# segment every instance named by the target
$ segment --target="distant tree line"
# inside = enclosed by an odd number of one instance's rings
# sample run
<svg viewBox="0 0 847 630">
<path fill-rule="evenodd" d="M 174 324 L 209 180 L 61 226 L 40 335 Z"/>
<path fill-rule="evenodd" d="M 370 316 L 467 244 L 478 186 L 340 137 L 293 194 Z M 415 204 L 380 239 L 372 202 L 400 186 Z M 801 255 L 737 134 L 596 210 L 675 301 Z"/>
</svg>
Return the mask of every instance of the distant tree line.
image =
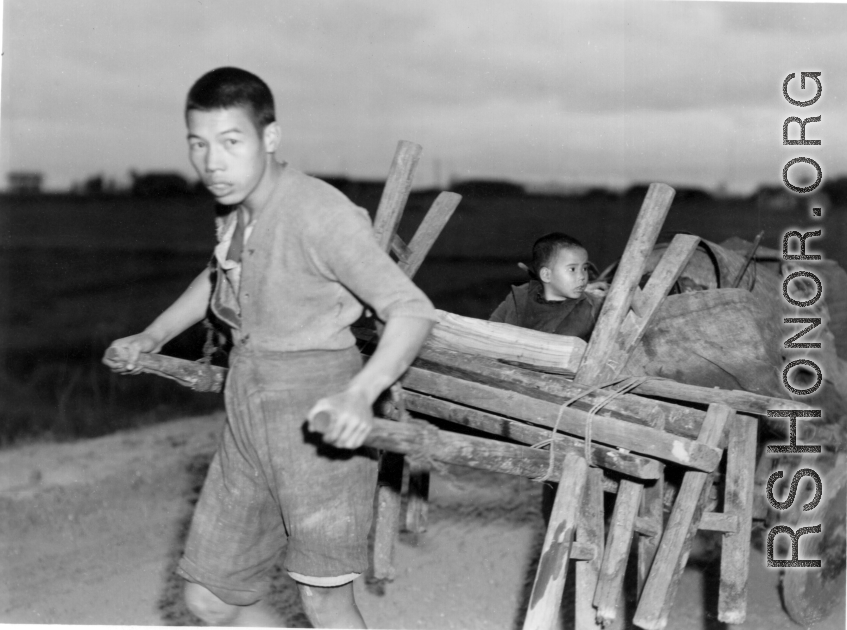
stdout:
<svg viewBox="0 0 847 630">
<path fill-rule="evenodd" d="M 72 185 L 70 192 L 77 195 L 88 196 L 129 195 L 135 197 L 168 197 L 199 194 L 208 194 L 205 188 L 199 181 L 195 182 L 190 181 L 179 172 L 161 171 L 155 171 L 142 173 L 132 169 L 129 174 L 130 180 L 129 185 L 118 183 L 114 178 L 110 178 L 100 174 L 93 175 Z"/>
<path fill-rule="evenodd" d="M 470 199 L 519 197 L 530 195 L 578 198 L 594 201 L 642 200 L 648 188 L 648 184 L 636 183 L 623 190 L 616 190 L 600 187 L 566 188 L 559 186 L 529 188 L 519 183 L 505 180 L 479 178 L 452 181 L 448 189 Z M 190 195 L 209 195 L 200 181 L 190 181 L 179 172 L 167 171 L 140 172 L 133 170 L 129 172 L 131 184 L 121 186 L 116 181 L 101 174 L 93 175 L 73 185 L 70 192 L 83 196 L 128 195 L 145 198 L 168 197 Z M 847 175 L 826 178 L 814 195 L 799 195 L 786 190 L 784 186 L 764 185 L 746 197 L 756 201 L 762 209 L 789 210 L 807 205 L 832 206 L 838 207 L 847 206 Z M 319 176 L 322 180 L 334 186 L 354 200 L 380 198 L 384 184 L 381 180 L 354 179 L 342 176 Z M 17 195 L 42 193 L 43 174 L 35 171 L 19 171 L 7 173 L 7 193 Z M 734 196 L 725 194 L 715 195 L 706 190 L 694 187 L 676 187 L 676 202 L 696 203 Z M 438 192 L 430 190 L 417 192 Z M 733 195 L 737 198 L 746 196 Z"/>
</svg>

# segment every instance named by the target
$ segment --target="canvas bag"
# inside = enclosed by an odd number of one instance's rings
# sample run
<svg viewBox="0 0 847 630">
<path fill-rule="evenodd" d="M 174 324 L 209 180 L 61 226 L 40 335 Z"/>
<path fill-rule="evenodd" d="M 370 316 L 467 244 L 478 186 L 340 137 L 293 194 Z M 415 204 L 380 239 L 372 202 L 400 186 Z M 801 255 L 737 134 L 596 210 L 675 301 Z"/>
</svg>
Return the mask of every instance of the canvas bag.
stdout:
<svg viewBox="0 0 847 630">
<path fill-rule="evenodd" d="M 703 239 L 680 277 L 706 289 L 666 296 L 624 368 L 625 374 L 657 376 L 699 386 L 743 390 L 766 395 L 785 397 L 779 373 L 782 363 L 780 347 L 784 333 L 781 329 L 778 277 L 774 272 L 751 264 L 745 271 L 737 288 L 727 288 L 744 266 L 744 256 Z M 655 267 L 667 247 L 667 242 L 656 246 L 646 266 L 647 274 Z"/>
</svg>

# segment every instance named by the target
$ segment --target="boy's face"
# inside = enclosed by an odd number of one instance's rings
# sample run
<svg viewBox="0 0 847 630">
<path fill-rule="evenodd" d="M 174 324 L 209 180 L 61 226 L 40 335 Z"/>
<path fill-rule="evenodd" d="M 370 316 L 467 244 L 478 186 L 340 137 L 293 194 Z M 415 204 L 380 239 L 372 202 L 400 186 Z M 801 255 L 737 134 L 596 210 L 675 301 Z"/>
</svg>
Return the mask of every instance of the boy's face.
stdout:
<svg viewBox="0 0 847 630">
<path fill-rule="evenodd" d="M 203 111 L 192 109 L 187 114 L 189 158 L 198 175 L 219 203 L 226 205 L 236 205 L 248 199 L 261 180 L 267 167 L 269 154 L 273 154 L 279 144 L 279 129 L 276 123 L 268 124 L 261 133 L 256 127 L 249 113 L 241 107 Z"/>
<path fill-rule="evenodd" d="M 588 255 L 585 249 L 577 247 L 560 248 L 556 256 L 548 266 L 542 267 L 539 275 L 544 284 L 545 298 L 551 300 L 576 299 L 582 295 L 588 282 Z"/>
</svg>

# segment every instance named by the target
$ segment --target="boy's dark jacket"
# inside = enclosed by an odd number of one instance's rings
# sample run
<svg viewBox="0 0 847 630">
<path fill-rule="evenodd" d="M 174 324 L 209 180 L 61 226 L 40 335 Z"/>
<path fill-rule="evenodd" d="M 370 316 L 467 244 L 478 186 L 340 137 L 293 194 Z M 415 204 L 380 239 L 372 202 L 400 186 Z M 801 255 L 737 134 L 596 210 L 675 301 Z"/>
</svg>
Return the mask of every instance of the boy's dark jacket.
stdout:
<svg viewBox="0 0 847 630">
<path fill-rule="evenodd" d="M 544 298 L 542 283 L 535 279 L 525 284 L 512 287 L 512 291 L 490 316 L 489 321 L 506 323 L 544 332 L 579 337 L 587 342 L 592 331 L 601 305 L 601 301 L 586 293 L 576 299 L 567 299 L 563 301 L 549 301 Z"/>
</svg>

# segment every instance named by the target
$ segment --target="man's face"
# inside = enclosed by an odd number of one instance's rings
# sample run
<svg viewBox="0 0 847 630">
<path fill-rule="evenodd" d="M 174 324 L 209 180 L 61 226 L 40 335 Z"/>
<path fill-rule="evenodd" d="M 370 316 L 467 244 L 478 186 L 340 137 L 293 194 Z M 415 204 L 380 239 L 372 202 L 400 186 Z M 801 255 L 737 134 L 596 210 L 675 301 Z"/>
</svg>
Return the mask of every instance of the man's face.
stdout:
<svg viewBox="0 0 847 630">
<path fill-rule="evenodd" d="M 189 157 L 194 168 L 206 187 L 215 197 L 218 202 L 225 205 L 234 205 L 243 202 L 255 190 L 267 167 L 267 156 L 276 149 L 276 142 L 271 129 L 273 125 L 269 125 L 260 133 L 249 114 L 243 107 L 204 111 L 191 109 L 187 114 Z"/>
<path fill-rule="evenodd" d="M 588 279 L 588 255 L 586 249 L 574 247 L 560 248 L 557 255 L 549 265 L 542 268 L 540 275 L 542 280 L 545 284 L 545 297 L 549 300 L 575 299 L 580 297 L 584 292 Z"/>
</svg>

